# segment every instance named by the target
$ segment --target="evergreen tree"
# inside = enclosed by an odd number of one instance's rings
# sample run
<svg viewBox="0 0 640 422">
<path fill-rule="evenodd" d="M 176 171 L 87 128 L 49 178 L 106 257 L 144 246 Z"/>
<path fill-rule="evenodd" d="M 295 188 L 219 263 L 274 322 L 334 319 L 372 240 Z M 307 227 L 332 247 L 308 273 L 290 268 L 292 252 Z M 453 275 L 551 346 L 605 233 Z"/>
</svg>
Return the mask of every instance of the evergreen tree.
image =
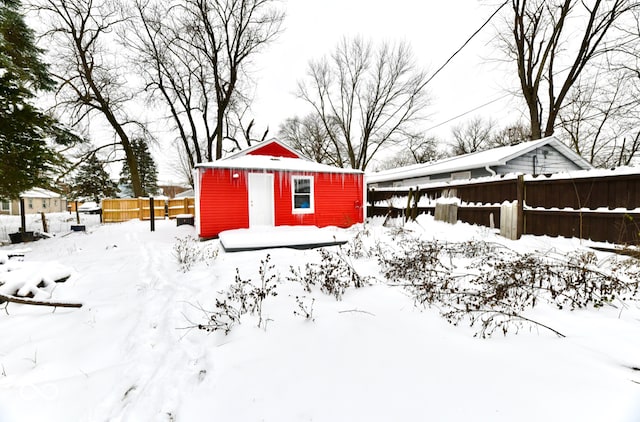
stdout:
<svg viewBox="0 0 640 422">
<path fill-rule="evenodd" d="M 149 151 L 147 144 L 144 139 L 136 138 L 131 140 L 131 145 L 137 160 L 139 177 L 141 182 L 144 196 L 151 196 L 156 194 L 158 190 L 157 181 L 157 171 L 155 162 Z M 120 180 L 121 190 L 129 197 L 132 193 L 131 179 L 130 170 L 127 161 L 125 161 L 120 174 Z"/>
<path fill-rule="evenodd" d="M 98 159 L 94 153 L 80 167 L 74 179 L 72 191 L 74 198 L 90 199 L 99 202 L 102 198 L 115 196 L 118 190 L 115 182 L 110 179 L 109 175 L 105 170 L 103 164 Z"/>
<path fill-rule="evenodd" d="M 48 186 L 55 171 L 66 160 L 54 150 L 54 143 L 67 145 L 80 140 L 60 126 L 54 119 L 40 111 L 31 103 L 37 90 L 45 91 L 54 89 L 54 83 L 48 74 L 46 65 L 39 59 L 42 51 L 35 46 L 33 32 L 25 23 L 23 17 L 19 12 L 20 0 L 0 0 L 0 188 L 0 197 L 15 198 L 23 191 L 36 186 Z"/>
</svg>

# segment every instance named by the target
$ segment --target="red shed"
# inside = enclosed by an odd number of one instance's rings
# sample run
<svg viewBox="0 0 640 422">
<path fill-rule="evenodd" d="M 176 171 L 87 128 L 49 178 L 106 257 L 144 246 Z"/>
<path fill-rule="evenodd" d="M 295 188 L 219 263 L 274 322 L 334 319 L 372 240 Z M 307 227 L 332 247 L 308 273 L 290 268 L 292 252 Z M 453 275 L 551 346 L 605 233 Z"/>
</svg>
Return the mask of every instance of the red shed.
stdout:
<svg viewBox="0 0 640 422">
<path fill-rule="evenodd" d="M 196 165 L 195 184 L 196 210 L 196 227 L 200 238 L 211 238 L 226 230 L 262 226 L 281 226 L 308 225 L 320 227 L 330 226 L 347 227 L 364 221 L 364 175 L 362 171 L 335 167 L 313 162 L 276 140 L 269 140 L 215 162 Z"/>
</svg>

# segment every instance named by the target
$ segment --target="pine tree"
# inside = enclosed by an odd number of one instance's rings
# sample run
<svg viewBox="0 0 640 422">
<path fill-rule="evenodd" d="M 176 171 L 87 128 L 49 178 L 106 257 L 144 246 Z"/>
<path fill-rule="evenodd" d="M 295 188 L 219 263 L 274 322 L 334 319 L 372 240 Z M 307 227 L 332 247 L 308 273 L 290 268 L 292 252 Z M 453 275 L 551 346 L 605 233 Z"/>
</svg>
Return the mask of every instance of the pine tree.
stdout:
<svg viewBox="0 0 640 422">
<path fill-rule="evenodd" d="M 94 153 L 80 167 L 74 179 L 72 193 L 75 198 L 90 199 L 97 202 L 106 197 L 114 197 L 118 190 L 115 182 L 110 179 L 109 174 L 105 171 L 103 163 L 100 162 Z"/>
<path fill-rule="evenodd" d="M 33 32 L 25 23 L 23 17 L 18 11 L 20 7 L 20 0 L 0 0 L 0 188 L 0 197 L 15 198 L 23 191 L 36 186 L 48 186 L 55 171 L 65 160 L 50 143 L 69 144 L 80 140 L 60 126 L 57 121 L 36 108 L 32 103 L 36 92 L 52 90 L 55 84 L 47 72 L 47 68 L 40 58 L 42 51 L 35 46 Z"/>
<path fill-rule="evenodd" d="M 157 179 L 157 171 L 155 162 L 149 151 L 147 144 L 144 139 L 136 138 L 131 141 L 132 148 L 137 159 L 139 176 L 142 186 L 144 196 L 153 196 L 158 192 Z M 128 196 L 132 193 L 130 170 L 127 162 L 125 160 L 120 175 L 120 180 L 121 190 Z"/>
</svg>

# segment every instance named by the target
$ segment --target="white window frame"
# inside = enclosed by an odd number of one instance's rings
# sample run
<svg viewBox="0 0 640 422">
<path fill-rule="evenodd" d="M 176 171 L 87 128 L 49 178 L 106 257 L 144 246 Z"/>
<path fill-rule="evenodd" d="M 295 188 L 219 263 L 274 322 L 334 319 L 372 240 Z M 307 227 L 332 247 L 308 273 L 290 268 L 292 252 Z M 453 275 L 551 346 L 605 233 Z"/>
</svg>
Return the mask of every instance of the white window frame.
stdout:
<svg viewBox="0 0 640 422">
<path fill-rule="evenodd" d="M 314 176 L 291 176 L 291 188 L 292 210 L 292 214 L 312 214 L 315 212 L 314 189 Z M 310 191 L 308 194 L 310 199 L 309 202 L 309 208 L 295 208 L 295 199 L 296 195 L 295 188 L 297 180 L 310 180 Z M 305 193 L 301 193 L 297 195 L 308 195 Z"/>
<path fill-rule="evenodd" d="M 0 200 L 0 211 L 10 212 L 11 210 L 11 202 L 8 200 Z"/>
</svg>

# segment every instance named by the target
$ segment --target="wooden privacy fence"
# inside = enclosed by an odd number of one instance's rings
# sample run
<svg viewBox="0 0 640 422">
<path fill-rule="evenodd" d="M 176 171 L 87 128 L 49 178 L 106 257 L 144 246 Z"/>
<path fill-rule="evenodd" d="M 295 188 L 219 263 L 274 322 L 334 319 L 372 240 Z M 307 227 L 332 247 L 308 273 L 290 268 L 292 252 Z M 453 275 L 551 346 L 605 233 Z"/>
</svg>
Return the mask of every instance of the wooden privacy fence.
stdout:
<svg viewBox="0 0 640 422">
<path fill-rule="evenodd" d="M 150 216 L 151 206 L 149 198 L 135 198 L 131 199 L 102 199 L 102 218 L 104 223 L 113 222 L 124 222 L 132 219 L 149 220 Z M 172 199 L 167 201 L 163 199 L 153 199 L 154 219 L 163 219 L 167 216 L 174 219 L 178 214 L 194 213 L 194 198 L 186 198 L 182 199 Z"/>
<path fill-rule="evenodd" d="M 511 212 L 516 214 L 508 220 L 515 230 L 513 237 L 517 238 L 522 234 L 574 237 L 628 244 L 640 242 L 640 168 L 629 174 L 621 174 L 615 171 L 577 172 L 574 178 L 554 176 L 518 176 L 497 178 L 476 182 L 452 182 L 435 184 L 419 188 L 381 188 L 368 191 L 368 216 L 410 217 L 420 213 L 435 213 L 435 199 L 444 196 L 454 196 L 461 200 L 457 216 L 459 221 L 486 226 L 493 224 L 497 228 L 505 221 L 501 213 L 502 203 L 516 203 Z M 402 200 L 394 199 L 410 197 L 414 199 L 407 205 L 397 206 Z"/>
<path fill-rule="evenodd" d="M 168 217 L 172 219 L 181 214 L 190 214 L 195 215 L 195 198 L 184 198 L 182 199 L 169 199 L 167 204 L 168 210 Z"/>
</svg>

